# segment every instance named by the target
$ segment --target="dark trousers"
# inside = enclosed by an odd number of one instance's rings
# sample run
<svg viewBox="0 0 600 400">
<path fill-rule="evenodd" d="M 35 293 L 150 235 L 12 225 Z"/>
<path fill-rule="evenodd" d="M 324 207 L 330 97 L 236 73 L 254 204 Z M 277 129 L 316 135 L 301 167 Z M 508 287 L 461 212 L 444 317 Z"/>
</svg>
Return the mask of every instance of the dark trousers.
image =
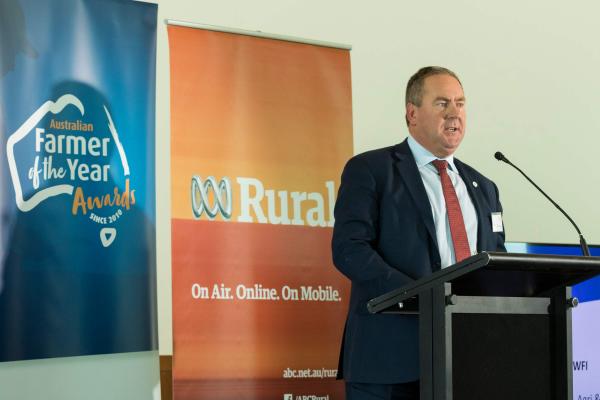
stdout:
<svg viewBox="0 0 600 400">
<path fill-rule="evenodd" d="M 346 396 L 346 400 L 419 400 L 419 381 L 396 384 L 378 384 L 345 382 Z"/>
</svg>

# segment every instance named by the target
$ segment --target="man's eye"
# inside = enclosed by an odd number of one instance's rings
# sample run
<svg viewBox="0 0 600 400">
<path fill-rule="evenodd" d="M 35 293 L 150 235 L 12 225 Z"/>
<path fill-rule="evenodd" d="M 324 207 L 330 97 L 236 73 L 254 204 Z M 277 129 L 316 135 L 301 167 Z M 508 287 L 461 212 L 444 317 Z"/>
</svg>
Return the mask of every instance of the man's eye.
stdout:
<svg viewBox="0 0 600 400">
<path fill-rule="evenodd" d="M 437 101 L 436 106 L 442 107 L 446 107 L 447 106 L 447 102 L 438 102 Z"/>
<path fill-rule="evenodd" d="M 457 105 L 458 108 L 463 108 L 465 105 L 465 103 L 463 102 L 458 102 Z"/>
</svg>

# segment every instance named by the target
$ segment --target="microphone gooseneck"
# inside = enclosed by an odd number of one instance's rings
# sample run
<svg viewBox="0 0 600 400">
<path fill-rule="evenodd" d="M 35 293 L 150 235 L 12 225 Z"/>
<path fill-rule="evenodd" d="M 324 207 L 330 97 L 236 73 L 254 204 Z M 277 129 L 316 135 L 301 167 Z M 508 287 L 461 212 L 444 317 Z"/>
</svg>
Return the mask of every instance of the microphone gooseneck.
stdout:
<svg viewBox="0 0 600 400">
<path fill-rule="evenodd" d="M 578 226 L 568 214 L 552 199 L 534 182 L 519 168 L 507 159 L 501 152 L 497 151 L 494 156 L 498 161 L 502 161 L 510 165 L 518 171 L 540 192 L 567 218 L 573 226 L 577 232 L 579 236 L 580 245 L 582 252 L 584 256 L 590 256 L 589 248 L 585 239 Z"/>
</svg>

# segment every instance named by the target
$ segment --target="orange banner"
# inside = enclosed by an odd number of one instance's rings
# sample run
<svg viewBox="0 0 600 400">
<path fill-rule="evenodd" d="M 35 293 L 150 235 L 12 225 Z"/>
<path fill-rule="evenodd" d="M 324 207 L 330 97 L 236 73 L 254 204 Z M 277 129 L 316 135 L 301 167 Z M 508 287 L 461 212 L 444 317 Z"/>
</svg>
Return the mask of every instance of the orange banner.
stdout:
<svg viewBox="0 0 600 400">
<path fill-rule="evenodd" d="M 343 387 L 334 380 L 350 285 L 332 266 L 330 250 L 334 205 L 342 167 L 352 153 L 352 123 L 350 62 L 347 50 L 170 25 L 169 30 L 171 68 L 172 268 L 173 273 L 174 399 L 343 399 Z"/>
</svg>

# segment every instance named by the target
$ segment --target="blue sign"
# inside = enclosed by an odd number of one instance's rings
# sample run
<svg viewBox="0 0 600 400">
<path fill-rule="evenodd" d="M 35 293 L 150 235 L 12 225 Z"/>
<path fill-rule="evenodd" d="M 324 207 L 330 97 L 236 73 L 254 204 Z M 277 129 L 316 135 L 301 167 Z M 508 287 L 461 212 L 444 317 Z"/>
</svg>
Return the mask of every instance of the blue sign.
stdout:
<svg viewBox="0 0 600 400">
<path fill-rule="evenodd" d="M 0 361 L 151 350 L 157 348 L 155 278 L 155 223 L 154 150 L 156 26 L 157 5 L 126 0 L 1 0 L 0 5 L 0 137 L 3 142 L 0 172 L 0 337 Z"/>
</svg>

